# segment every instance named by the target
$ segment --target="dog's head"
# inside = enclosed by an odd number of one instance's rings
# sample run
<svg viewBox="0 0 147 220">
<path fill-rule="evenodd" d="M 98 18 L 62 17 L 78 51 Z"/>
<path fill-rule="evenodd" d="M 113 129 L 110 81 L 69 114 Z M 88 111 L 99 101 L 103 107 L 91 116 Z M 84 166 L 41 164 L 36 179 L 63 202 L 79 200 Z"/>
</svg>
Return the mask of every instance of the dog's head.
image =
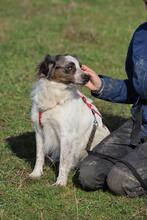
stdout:
<svg viewBox="0 0 147 220">
<path fill-rule="evenodd" d="M 39 64 L 38 68 L 38 72 L 39 78 L 45 78 L 49 80 L 66 84 L 72 84 L 83 85 L 87 83 L 89 81 L 90 77 L 84 73 L 81 69 L 81 66 L 79 61 L 76 57 L 68 55 L 60 55 L 54 56 L 46 55 L 43 61 Z"/>
</svg>

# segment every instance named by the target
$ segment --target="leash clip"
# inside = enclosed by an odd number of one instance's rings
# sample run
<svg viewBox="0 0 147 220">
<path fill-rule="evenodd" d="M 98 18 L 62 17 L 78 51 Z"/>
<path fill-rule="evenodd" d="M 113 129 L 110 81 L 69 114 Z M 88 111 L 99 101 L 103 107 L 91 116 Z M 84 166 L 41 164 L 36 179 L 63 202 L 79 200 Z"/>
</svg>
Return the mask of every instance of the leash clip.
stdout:
<svg viewBox="0 0 147 220">
<path fill-rule="evenodd" d="M 98 123 L 96 119 L 95 118 L 93 123 L 97 128 L 98 124 Z"/>
<path fill-rule="evenodd" d="M 94 109 L 91 109 L 92 112 L 94 117 L 94 122 L 93 123 L 96 128 L 98 126 L 98 122 L 96 118 Z"/>
</svg>

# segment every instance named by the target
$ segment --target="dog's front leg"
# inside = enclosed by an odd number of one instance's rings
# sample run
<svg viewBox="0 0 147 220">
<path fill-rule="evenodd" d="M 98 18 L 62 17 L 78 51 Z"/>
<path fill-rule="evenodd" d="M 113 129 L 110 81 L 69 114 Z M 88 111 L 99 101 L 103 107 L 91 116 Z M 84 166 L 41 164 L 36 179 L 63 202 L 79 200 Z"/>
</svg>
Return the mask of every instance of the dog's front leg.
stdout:
<svg viewBox="0 0 147 220">
<path fill-rule="evenodd" d="M 62 186 L 66 186 L 67 182 L 68 175 L 70 170 L 71 170 L 73 163 L 74 156 L 72 142 L 71 140 L 67 140 L 67 138 L 65 138 L 61 140 L 60 157 L 59 171 L 59 175 L 58 175 L 56 183 L 52 185 L 58 186 L 58 185 Z"/>
<path fill-rule="evenodd" d="M 43 141 L 43 137 L 41 132 L 36 131 L 36 161 L 35 166 L 33 171 L 29 176 L 29 177 L 34 178 L 39 178 L 43 173 L 44 157 Z"/>
</svg>

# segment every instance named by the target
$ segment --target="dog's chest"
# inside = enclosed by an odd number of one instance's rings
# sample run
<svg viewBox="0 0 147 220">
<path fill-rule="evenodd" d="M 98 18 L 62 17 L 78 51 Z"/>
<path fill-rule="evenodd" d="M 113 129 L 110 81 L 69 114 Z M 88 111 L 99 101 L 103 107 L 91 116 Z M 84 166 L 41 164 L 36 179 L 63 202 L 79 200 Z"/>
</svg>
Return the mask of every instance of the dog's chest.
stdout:
<svg viewBox="0 0 147 220">
<path fill-rule="evenodd" d="M 35 104 L 32 108 L 32 121 L 34 125 L 41 128 L 42 127 L 49 127 L 57 131 L 62 128 L 67 128 L 67 125 L 71 123 L 72 121 L 74 124 L 75 120 L 76 112 L 74 106 L 74 102 L 73 100 L 73 104 L 72 101 L 70 103 L 58 104 L 53 108 L 51 109 L 47 109 L 47 110 L 40 113 L 39 110 Z"/>
</svg>

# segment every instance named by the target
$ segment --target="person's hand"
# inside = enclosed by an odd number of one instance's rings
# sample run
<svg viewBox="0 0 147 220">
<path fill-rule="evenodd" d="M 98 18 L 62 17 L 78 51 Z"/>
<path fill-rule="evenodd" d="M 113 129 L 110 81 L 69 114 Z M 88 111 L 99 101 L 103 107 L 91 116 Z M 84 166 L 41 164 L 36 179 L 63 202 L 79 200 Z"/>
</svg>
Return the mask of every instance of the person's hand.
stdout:
<svg viewBox="0 0 147 220">
<path fill-rule="evenodd" d="M 81 70 L 86 74 L 90 76 L 90 80 L 88 82 L 85 86 L 89 88 L 91 90 L 99 90 L 101 88 L 102 84 L 102 82 L 99 76 L 91 69 L 87 66 L 86 65 L 82 65 Z"/>
</svg>

